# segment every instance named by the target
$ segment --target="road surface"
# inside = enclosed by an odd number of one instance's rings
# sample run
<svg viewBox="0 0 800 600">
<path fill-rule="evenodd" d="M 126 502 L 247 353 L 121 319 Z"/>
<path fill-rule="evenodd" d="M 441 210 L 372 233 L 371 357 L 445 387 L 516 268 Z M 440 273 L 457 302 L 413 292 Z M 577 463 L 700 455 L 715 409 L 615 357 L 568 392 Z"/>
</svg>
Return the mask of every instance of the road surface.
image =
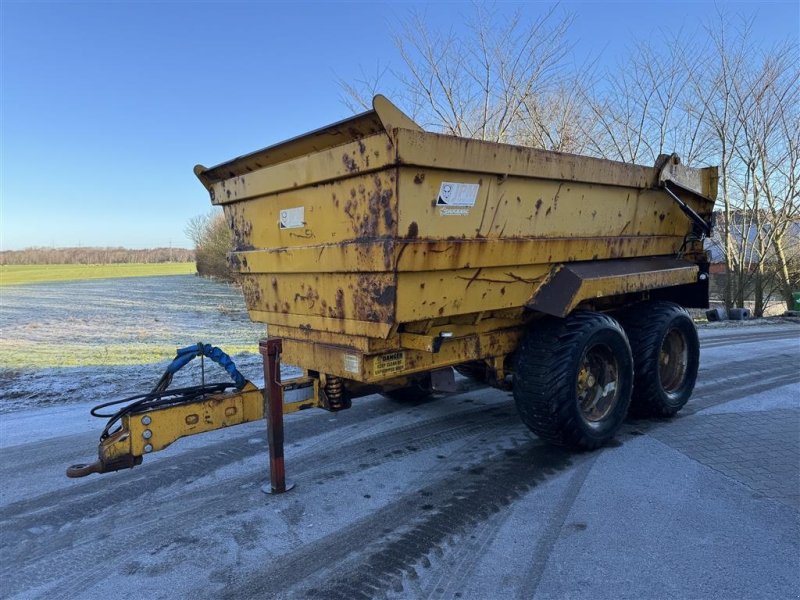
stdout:
<svg viewBox="0 0 800 600">
<path fill-rule="evenodd" d="M 282 496 L 267 496 L 259 490 L 268 478 L 264 424 L 255 423 L 180 441 L 133 470 L 71 481 L 63 476 L 65 466 L 91 458 L 102 422 L 85 417 L 89 403 L 6 414 L 1 426 L 0 595 L 5 598 L 433 598 L 782 598 L 800 595 L 800 326 L 787 325 L 702 331 L 701 371 L 694 397 L 678 417 L 670 421 L 627 421 L 615 444 L 594 453 L 574 454 L 542 444 L 517 419 L 510 393 L 471 387 L 459 394 L 407 407 L 376 396 L 355 401 L 353 409 L 335 415 L 313 410 L 286 418 L 287 469 L 297 488 Z"/>
</svg>

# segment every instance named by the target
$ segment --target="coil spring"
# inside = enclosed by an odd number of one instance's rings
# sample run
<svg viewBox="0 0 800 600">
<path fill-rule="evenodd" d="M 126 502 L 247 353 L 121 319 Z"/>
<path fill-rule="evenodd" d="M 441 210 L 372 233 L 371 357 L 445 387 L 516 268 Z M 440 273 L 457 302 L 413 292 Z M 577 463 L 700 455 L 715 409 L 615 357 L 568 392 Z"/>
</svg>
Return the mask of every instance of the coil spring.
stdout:
<svg viewBox="0 0 800 600">
<path fill-rule="evenodd" d="M 338 410 L 345 407 L 344 396 L 344 385 L 342 379 L 339 377 L 327 375 L 326 379 L 326 383 L 324 387 L 324 391 L 331 409 Z"/>
</svg>

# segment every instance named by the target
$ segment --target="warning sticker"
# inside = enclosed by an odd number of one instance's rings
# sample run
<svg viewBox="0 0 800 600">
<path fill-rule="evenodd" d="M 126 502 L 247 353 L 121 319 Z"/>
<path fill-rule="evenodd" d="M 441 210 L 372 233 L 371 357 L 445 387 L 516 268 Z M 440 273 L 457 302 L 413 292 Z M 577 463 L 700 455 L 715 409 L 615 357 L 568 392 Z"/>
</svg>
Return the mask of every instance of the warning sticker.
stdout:
<svg viewBox="0 0 800 600">
<path fill-rule="evenodd" d="M 375 357 L 374 368 L 374 375 L 380 375 L 402 371 L 405 369 L 405 355 L 403 351 L 399 351 Z"/>
<path fill-rule="evenodd" d="M 360 373 L 360 360 L 357 355 L 349 354 L 343 354 L 343 365 L 344 371 L 351 373 L 358 374 Z"/>
<path fill-rule="evenodd" d="M 470 207 L 474 206 L 479 190 L 479 184 L 456 183 L 450 182 L 442 182 L 437 201 L 437 206 L 455 206 Z"/>
<path fill-rule="evenodd" d="M 298 207 L 296 208 L 284 209 L 280 211 L 280 229 L 300 228 L 305 226 L 304 211 L 304 207 Z"/>
</svg>

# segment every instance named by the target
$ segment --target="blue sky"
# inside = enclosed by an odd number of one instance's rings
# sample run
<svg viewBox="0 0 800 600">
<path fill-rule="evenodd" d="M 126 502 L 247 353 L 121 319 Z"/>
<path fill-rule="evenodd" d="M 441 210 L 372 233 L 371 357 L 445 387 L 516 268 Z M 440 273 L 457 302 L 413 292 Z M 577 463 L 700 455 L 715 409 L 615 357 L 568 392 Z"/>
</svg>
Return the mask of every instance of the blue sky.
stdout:
<svg viewBox="0 0 800 600">
<path fill-rule="evenodd" d="M 170 2 L 26 2 L 2 0 L 2 145 L 0 247 L 95 245 L 141 247 L 190 245 L 183 232 L 189 218 L 209 210 L 208 196 L 192 174 L 193 164 L 211 165 L 343 118 L 348 115 L 337 80 L 357 77 L 362 70 L 373 71 L 376 63 L 400 66 L 390 35 L 412 8 L 424 9 L 429 22 L 458 30 L 472 6 L 467 3 L 372 3 Z M 562 2 L 560 6 L 576 15 L 571 31 L 576 63 L 599 54 L 601 64 L 614 64 L 634 37 L 657 35 L 660 27 L 668 30 L 691 29 L 716 10 L 713 2 L 584 2 Z M 798 1 L 720 3 L 726 11 L 756 16 L 756 33 L 766 42 L 798 37 Z M 545 9 L 543 3 L 498 3 L 499 11 L 520 9 L 534 15 Z"/>
</svg>

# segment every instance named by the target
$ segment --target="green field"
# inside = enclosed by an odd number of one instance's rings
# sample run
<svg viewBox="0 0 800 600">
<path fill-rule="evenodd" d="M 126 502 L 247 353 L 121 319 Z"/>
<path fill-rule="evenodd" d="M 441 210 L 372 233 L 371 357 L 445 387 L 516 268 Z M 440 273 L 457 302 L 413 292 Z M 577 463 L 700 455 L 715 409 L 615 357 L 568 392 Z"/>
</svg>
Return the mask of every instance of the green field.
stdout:
<svg viewBox="0 0 800 600">
<path fill-rule="evenodd" d="M 150 276 L 190 274 L 195 273 L 195 263 L 190 261 L 185 263 L 146 263 L 85 265 L 81 264 L 35 265 L 0 265 L 0 285 L 16 285 L 34 283 L 62 281 L 74 281 L 94 279 L 121 278 Z"/>
</svg>

